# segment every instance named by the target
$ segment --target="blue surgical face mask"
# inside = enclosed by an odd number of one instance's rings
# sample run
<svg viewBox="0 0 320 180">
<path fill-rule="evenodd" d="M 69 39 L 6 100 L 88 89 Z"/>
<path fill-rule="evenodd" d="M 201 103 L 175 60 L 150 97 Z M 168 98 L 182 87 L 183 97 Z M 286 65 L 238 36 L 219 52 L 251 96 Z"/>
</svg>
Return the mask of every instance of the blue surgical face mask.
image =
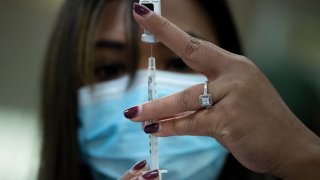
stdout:
<svg viewBox="0 0 320 180">
<path fill-rule="evenodd" d="M 129 77 L 125 76 L 118 79 L 94 85 L 93 87 L 84 87 L 79 90 L 79 118 L 81 122 L 81 126 L 78 130 L 78 137 L 84 160 L 88 163 L 92 170 L 107 177 L 117 179 L 134 164 L 141 160 L 149 158 L 149 140 L 148 135 L 143 132 L 141 124 L 132 122 L 123 116 L 123 111 L 128 108 L 142 103 L 147 101 L 147 70 L 139 70 L 136 75 L 132 85 L 128 89 Z M 163 174 L 163 179 L 168 180 L 187 180 L 192 179 L 211 180 L 217 177 L 224 163 L 227 151 L 212 138 L 208 137 L 186 136 L 177 136 L 175 137 L 165 137 L 159 138 L 159 158 L 160 168 L 168 170 L 168 174 Z M 207 79 L 204 76 L 192 74 L 184 74 L 161 71 L 157 71 L 156 79 L 157 85 L 157 96 L 162 97 L 166 95 L 178 92 L 195 84 L 202 83 Z"/>
</svg>

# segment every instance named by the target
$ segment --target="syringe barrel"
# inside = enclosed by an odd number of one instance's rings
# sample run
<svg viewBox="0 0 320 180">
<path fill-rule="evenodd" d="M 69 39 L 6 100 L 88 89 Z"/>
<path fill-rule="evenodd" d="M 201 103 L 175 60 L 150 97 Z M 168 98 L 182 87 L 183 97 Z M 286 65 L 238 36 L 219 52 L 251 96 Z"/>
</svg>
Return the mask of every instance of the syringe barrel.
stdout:
<svg viewBox="0 0 320 180">
<path fill-rule="evenodd" d="M 156 73 L 155 75 L 156 71 L 155 59 L 154 57 L 150 57 L 148 60 L 148 100 L 151 101 L 156 99 L 156 78 L 155 80 Z"/>
<path fill-rule="evenodd" d="M 148 60 L 148 100 L 151 101 L 156 99 L 156 73 L 156 62 L 154 57 L 149 57 Z M 158 138 L 154 136 L 150 135 L 149 134 L 150 152 L 150 168 L 151 170 L 155 169 L 159 169 L 158 152 Z M 149 123 L 153 123 L 154 121 L 155 120 L 150 120 Z M 160 174 L 160 178 L 161 180 L 161 176 Z"/>
</svg>

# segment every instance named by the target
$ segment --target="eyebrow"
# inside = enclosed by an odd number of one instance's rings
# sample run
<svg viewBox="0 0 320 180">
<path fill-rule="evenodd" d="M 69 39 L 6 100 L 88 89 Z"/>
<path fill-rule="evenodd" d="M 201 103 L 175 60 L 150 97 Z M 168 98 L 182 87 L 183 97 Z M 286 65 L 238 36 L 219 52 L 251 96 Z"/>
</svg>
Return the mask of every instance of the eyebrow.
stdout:
<svg viewBox="0 0 320 180">
<path fill-rule="evenodd" d="M 108 40 L 100 40 L 96 42 L 95 45 L 96 48 L 108 48 L 117 50 L 121 50 L 125 49 L 126 45 L 124 43 L 116 41 Z"/>
</svg>

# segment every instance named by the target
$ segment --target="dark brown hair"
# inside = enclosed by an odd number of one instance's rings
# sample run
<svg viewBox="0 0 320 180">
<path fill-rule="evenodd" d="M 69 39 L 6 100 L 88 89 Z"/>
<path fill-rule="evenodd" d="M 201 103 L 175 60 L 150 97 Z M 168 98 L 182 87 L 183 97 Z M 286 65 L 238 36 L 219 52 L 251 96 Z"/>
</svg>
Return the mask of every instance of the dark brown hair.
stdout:
<svg viewBox="0 0 320 180">
<path fill-rule="evenodd" d="M 72 179 L 88 179 L 82 175 L 81 159 L 77 139 L 77 129 L 78 125 L 77 114 L 77 90 L 87 73 L 84 67 L 90 59 L 90 47 L 92 43 L 92 34 L 100 12 L 104 3 L 102 0 L 69 0 L 64 3 L 57 20 L 48 48 L 45 64 L 43 71 L 42 89 L 41 110 L 42 143 L 40 167 L 38 178 L 43 180 Z"/>
</svg>

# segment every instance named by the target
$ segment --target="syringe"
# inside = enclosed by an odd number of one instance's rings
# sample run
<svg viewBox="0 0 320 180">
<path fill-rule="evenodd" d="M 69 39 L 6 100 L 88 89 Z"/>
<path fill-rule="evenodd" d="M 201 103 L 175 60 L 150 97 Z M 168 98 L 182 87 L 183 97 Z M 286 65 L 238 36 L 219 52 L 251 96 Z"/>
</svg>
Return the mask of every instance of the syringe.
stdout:
<svg viewBox="0 0 320 180">
<path fill-rule="evenodd" d="M 155 58 L 151 56 L 151 57 L 148 58 L 148 100 L 151 101 L 156 99 L 156 82 L 155 77 L 156 71 Z M 158 154 L 158 138 L 152 135 L 149 135 L 150 156 L 150 160 L 151 160 L 150 168 L 151 170 L 155 169 L 159 169 Z M 154 120 L 150 120 L 149 123 L 149 124 L 154 123 Z"/>
<path fill-rule="evenodd" d="M 156 60 L 152 55 L 152 44 L 151 47 L 151 57 L 148 58 L 148 100 L 151 101 L 156 99 Z M 150 156 L 150 170 L 158 169 L 159 171 L 159 180 L 163 179 L 162 178 L 162 173 L 166 173 L 169 171 L 165 170 L 159 170 L 158 148 L 158 137 L 154 136 L 150 134 L 149 136 Z M 155 122 L 155 120 L 150 120 L 148 123 L 150 124 Z"/>
<path fill-rule="evenodd" d="M 151 33 L 145 29 L 144 28 L 144 33 L 143 33 L 141 38 L 142 42 L 151 44 L 151 55 L 148 59 L 148 100 L 151 101 L 156 99 L 156 60 L 152 55 L 152 44 L 158 42 L 154 34 Z M 158 169 L 159 171 L 159 179 L 161 180 L 162 178 L 161 174 L 168 172 L 165 170 L 159 170 L 158 148 L 158 138 L 152 135 L 149 135 L 150 157 L 150 170 L 153 170 Z M 161 15 L 161 0 L 140 0 L 139 3 L 147 7 L 151 10 L 160 15 Z M 148 123 L 150 124 L 155 122 L 155 120 L 150 120 Z"/>
</svg>

